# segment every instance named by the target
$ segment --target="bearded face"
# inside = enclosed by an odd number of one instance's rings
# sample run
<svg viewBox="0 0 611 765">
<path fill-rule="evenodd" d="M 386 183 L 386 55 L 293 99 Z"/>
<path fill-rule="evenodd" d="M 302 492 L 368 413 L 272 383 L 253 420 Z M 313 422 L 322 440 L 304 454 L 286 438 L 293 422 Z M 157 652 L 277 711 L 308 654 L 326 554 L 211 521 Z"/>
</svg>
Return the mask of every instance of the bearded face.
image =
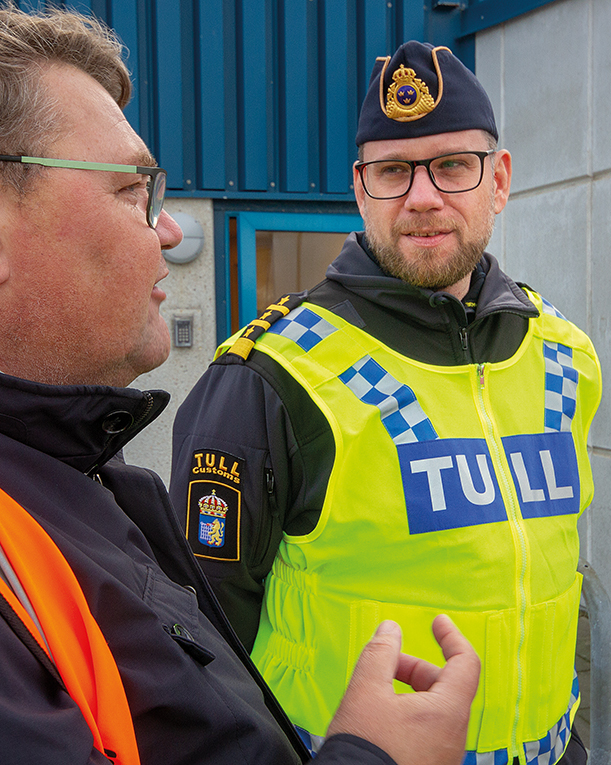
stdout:
<svg viewBox="0 0 611 765">
<path fill-rule="evenodd" d="M 356 167 L 354 172 L 355 194 L 365 225 L 368 242 L 380 265 L 387 274 L 419 287 L 449 290 L 461 298 L 468 290 L 469 276 L 479 261 L 493 231 L 495 215 L 503 209 L 508 198 L 511 174 L 511 159 L 508 152 L 500 150 L 484 159 L 482 182 L 478 187 L 469 191 L 453 194 L 441 192 L 435 187 L 425 166 L 415 167 L 412 185 L 407 195 L 394 199 L 373 199 L 366 194 Z M 484 151 L 490 148 L 487 134 L 479 129 L 407 139 L 368 142 L 362 148 L 362 161 L 387 160 L 411 160 L 426 159 L 455 152 Z"/>
</svg>

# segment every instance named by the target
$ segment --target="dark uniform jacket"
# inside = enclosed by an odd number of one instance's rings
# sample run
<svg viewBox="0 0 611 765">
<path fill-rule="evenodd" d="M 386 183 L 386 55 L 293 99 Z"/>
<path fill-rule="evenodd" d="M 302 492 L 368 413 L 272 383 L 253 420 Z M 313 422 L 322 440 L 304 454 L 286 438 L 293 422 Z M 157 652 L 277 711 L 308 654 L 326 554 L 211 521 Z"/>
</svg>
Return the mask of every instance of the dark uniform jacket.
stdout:
<svg viewBox="0 0 611 765">
<path fill-rule="evenodd" d="M 142 765 L 197 765 L 205 763 L 292 764 L 300 762 L 292 730 L 236 638 L 183 538 L 161 479 L 150 471 L 126 465 L 118 453 L 121 447 L 161 412 L 170 397 L 165 393 L 101 387 L 47 386 L 0 374 L 0 487 L 16 500 L 44 527 L 70 564 L 118 665 L 132 713 Z M 0 606 L 0 760 L 21 765 L 98 765 L 109 760 L 92 749 L 92 735 L 79 709 L 38 650 L 26 639 L 5 601 Z M 376 764 L 394 762 L 384 752 L 357 737 L 342 735 L 330 738 L 319 756 L 320 762 Z"/>
<path fill-rule="evenodd" d="M 228 529 L 227 534 L 240 532 L 239 560 L 233 562 L 225 551 L 236 550 L 230 537 L 219 550 L 202 551 L 191 523 L 189 537 L 195 552 L 209 555 L 198 558 L 232 623 L 247 647 L 252 647 L 257 630 L 263 592 L 263 580 L 271 568 L 283 531 L 297 536 L 314 529 L 321 511 L 334 457 L 334 440 L 327 420 L 298 383 L 279 364 L 255 347 L 246 361 L 233 354 L 225 354 L 210 366 L 178 411 L 174 429 L 171 495 L 180 518 L 185 522 L 190 501 L 190 518 L 195 514 L 194 500 L 205 491 L 189 492 L 189 483 L 202 477 L 194 469 L 207 456 L 229 466 L 237 462 L 240 473 L 240 530 Z M 448 294 L 415 287 L 383 273 L 368 250 L 362 234 L 350 234 L 339 256 L 329 267 L 326 279 L 303 296 L 307 301 L 329 309 L 407 357 L 432 364 L 445 365 L 501 361 L 513 355 L 525 336 L 529 319 L 539 312 L 520 287 L 501 271 L 494 257 L 485 254 L 474 272 L 469 293 L 462 302 Z"/>
</svg>

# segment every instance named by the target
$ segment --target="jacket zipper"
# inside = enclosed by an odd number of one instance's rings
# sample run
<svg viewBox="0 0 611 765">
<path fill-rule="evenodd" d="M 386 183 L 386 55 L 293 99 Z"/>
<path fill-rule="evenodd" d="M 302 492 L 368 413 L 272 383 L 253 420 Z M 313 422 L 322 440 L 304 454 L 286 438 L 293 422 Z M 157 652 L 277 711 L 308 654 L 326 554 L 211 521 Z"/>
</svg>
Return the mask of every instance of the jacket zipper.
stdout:
<svg viewBox="0 0 611 765">
<path fill-rule="evenodd" d="M 517 729 L 520 718 L 520 706 L 523 690 L 523 653 L 526 636 L 526 614 L 527 604 L 526 581 L 528 562 L 528 544 L 519 509 L 519 504 L 512 479 L 503 459 L 503 450 L 499 443 L 495 432 L 493 419 L 488 410 L 484 397 L 484 392 L 486 385 L 486 363 L 478 363 L 476 367 L 478 399 L 478 404 L 486 429 L 486 440 L 489 446 L 496 475 L 505 490 L 505 504 L 509 524 L 513 534 L 517 557 L 516 574 L 516 608 L 518 616 L 518 643 L 516 653 L 517 693 L 511 739 L 512 752 L 509 757 L 519 757 L 521 764 L 525 762 L 523 747 L 518 748 Z"/>
</svg>

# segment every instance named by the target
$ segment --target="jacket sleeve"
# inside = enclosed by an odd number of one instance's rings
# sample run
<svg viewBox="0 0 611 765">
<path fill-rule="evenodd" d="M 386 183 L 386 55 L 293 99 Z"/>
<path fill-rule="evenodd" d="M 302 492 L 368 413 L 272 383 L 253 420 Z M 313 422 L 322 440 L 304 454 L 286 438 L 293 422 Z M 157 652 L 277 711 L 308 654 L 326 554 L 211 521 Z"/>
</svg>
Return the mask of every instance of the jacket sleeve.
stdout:
<svg viewBox="0 0 611 765">
<path fill-rule="evenodd" d="M 318 409 L 289 375 L 264 354 L 254 351 L 248 363 L 227 354 L 210 366 L 179 409 L 174 425 L 172 471 L 170 494 L 191 546 L 239 637 L 250 651 L 257 632 L 263 592 L 263 580 L 270 570 L 284 531 L 307 534 L 316 524 L 322 505 L 328 472 L 320 467 L 322 451 L 328 463 L 328 448 L 320 450 L 321 440 L 332 444 L 331 431 Z"/>
<path fill-rule="evenodd" d="M 343 765 L 349 763 L 353 765 L 396 765 L 396 761 L 384 751 L 367 740 L 348 734 L 338 734 L 326 740 L 313 762 L 317 765 Z"/>
<path fill-rule="evenodd" d="M 0 616 L 0 653 L 2 657 L 2 670 L 0 674 L 0 749 L 2 761 L 30 765 L 64 765 L 69 762 L 73 765 L 108 765 L 108 759 L 93 748 L 93 736 L 78 707 L 68 694 L 34 656 Z"/>
</svg>

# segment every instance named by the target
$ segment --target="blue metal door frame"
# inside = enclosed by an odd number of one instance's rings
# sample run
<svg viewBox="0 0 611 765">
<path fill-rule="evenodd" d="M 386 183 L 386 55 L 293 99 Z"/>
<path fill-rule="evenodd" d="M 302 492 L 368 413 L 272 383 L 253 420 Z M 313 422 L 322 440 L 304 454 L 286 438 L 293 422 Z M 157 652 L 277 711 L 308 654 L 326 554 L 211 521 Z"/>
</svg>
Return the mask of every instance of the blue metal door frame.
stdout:
<svg viewBox="0 0 611 765">
<path fill-rule="evenodd" d="M 225 230 L 226 250 L 229 250 L 229 218 L 237 218 L 238 272 L 239 306 L 240 324 L 244 325 L 257 316 L 256 231 L 294 231 L 348 233 L 354 230 L 363 230 L 363 221 L 359 215 L 330 214 L 320 213 L 248 212 L 237 212 L 225 211 Z M 227 293 L 226 308 L 226 322 L 230 325 L 230 301 Z M 229 285 L 229 275 L 227 271 L 225 282 Z"/>
</svg>

